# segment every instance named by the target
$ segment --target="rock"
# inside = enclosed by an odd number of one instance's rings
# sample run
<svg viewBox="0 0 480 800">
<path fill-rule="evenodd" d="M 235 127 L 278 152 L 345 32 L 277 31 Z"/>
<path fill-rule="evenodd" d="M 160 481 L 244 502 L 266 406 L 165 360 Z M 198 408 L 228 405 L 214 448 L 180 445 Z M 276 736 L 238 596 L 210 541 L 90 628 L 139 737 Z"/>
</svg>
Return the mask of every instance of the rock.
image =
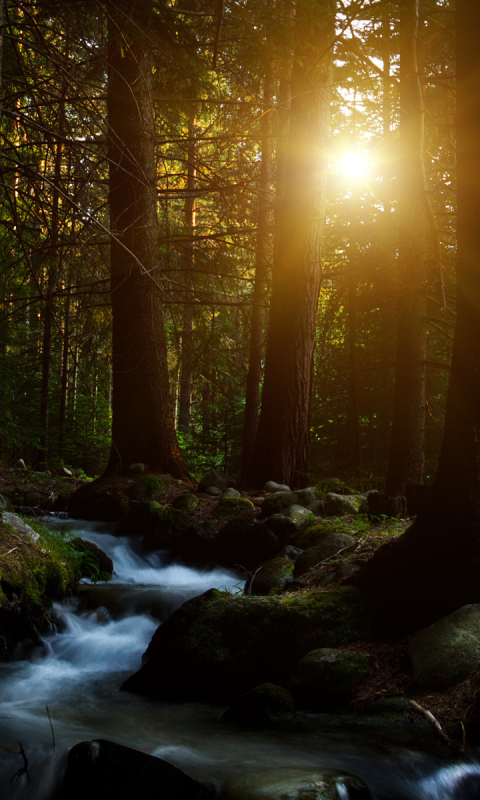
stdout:
<svg viewBox="0 0 480 800">
<path fill-rule="evenodd" d="M 208 700 L 220 701 L 234 697 L 264 682 L 286 685 L 297 663 L 307 652 L 320 647 L 336 647 L 370 636 L 371 619 L 364 596 L 356 591 L 337 589 L 331 591 L 264 597 L 248 597 L 234 596 L 214 590 L 188 601 L 157 629 L 145 654 L 143 667 L 125 682 L 122 689 L 171 701 Z"/>
<path fill-rule="evenodd" d="M 136 474 L 140 474 L 144 473 L 146 468 L 144 463 L 138 462 L 139 463 L 134 463 L 128 466 L 129 471 Z"/>
<path fill-rule="evenodd" d="M 344 563 L 339 566 L 335 571 L 334 576 L 335 581 L 343 579 L 349 577 L 362 568 L 357 565 L 348 563 Z"/>
<path fill-rule="evenodd" d="M 282 512 L 290 506 L 298 503 L 296 493 L 283 491 L 279 491 L 271 494 L 266 497 L 262 505 L 262 518 L 269 517 L 274 514 Z"/>
<path fill-rule="evenodd" d="M 219 489 L 223 492 L 231 487 L 235 488 L 235 479 L 231 476 L 223 472 L 215 470 L 212 470 L 202 477 L 198 485 L 198 491 L 206 491 L 208 487 L 215 487 Z"/>
<path fill-rule="evenodd" d="M 224 498 L 241 497 L 241 493 L 235 489 L 233 488 L 228 488 L 228 489 L 224 491 L 222 495 L 222 499 Z"/>
<path fill-rule="evenodd" d="M 153 552 L 165 550 L 173 550 L 177 538 L 181 533 L 174 520 L 166 518 L 158 521 L 153 529 L 147 530 L 142 539 L 142 548 L 148 552 Z"/>
<path fill-rule="evenodd" d="M 357 514 L 362 504 L 362 498 L 359 496 L 353 496 L 341 495 L 330 492 L 327 495 L 327 501 L 325 507 L 325 509 L 327 516 L 343 516 L 351 514 Z"/>
<path fill-rule="evenodd" d="M 285 545 L 277 554 L 277 558 L 285 558 L 294 563 L 298 557 L 303 551 L 301 548 L 296 547 L 292 545 Z"/>
<path fill-rule="evenodd" d="M 407 514 L 406 499 L 404 496 L 399 496 L 391 497 L 379 492 L 374 492 L 368 495 L 368 512 L 369 516 L 378 518 L 385 517 L 390 517 L 405 518 Z"/>
<path fill-rule="evenodd" d="M 253 568 L 275 556 L 280 548 L 280 541 L 265 523 L 256 522 L 252 523 L 243 517 L 229 521 L 219 532 L 214 543 L 215 552 L 220 561 L 229 565 L 241 565 L 248 569 Z"/>
<path fill-rule="evenodd" d="M 360 779 L 353 775 L 328 768 L 296 767 L 278 767 L 274 769 L 265 769 L 258 773 L 245 771 L 228 779 L 222 792 L 222 800 L 371 800 L 371 795 L 369 789 Z"/>
<path fill-rule="evenodd" d="M 225 497 L 223 496 L 216 509 L 216 513 L 222 516 L 228 516 L 248 509 L 252 510 L 255 508 L 253 503 L 248 499 L 241 496 L 229 496 Z"/>
<path fill-rule="evenodd" d="M 15 469 L 20 469 L 24 470 L 26 469 L 26 465 L 23 459 L 19 458 L 14 464 L 13 467 Z"/>
<path fill-rule="evenodd" d="M 61 796 L 74 800 L 119 800 L 179 800 L 202 800 L 211 796 L 209 789 L 191 778 L 177 768 L 163 760 L 139 751 L 105 740 L 98 740 L 81 742 L 73 747 L 68 755 L 66 772 L 62 784 Z"/>
<path fill-rule="evenodd" d="M 192 493 L 185 493 L 177 496 L 172 500 L 171 504 L 174 509 L 179 510 L 190 510 L 194 508 L 198 505 L 199 501 L 198 497 Z"/>
<path fill-rule="evenodd" d="M 316 487 L 307 487 L 307 488 L 296 491 L 297 499 L 297 503 L 305 508 L 307 508 L 318 500 Z"/>
<path fill-rule="evenodd" d="M 303 528 L 305 524 L 309 518 L 309 511 L 304 507 L 300 505 L 294 504 L 285 509 L 284 516 L 288 518 L 294 525 L 297 531 Z"/>
<path fill-rule="evenodd" d="M 1 514 L 2 522 L 8 525 L 17 532 L 27 537 L 34 542 L 37 542 L 39 538 L 39 534 L 37 533 L 16 514 L 12 512 L 2 511 Z"/>
<path fill-rule="evenodd" d="M 294 574 L 295 577 L 302 575 L 314 567 L 321 562 L 334 556 L 341 550 L 355 544 L 355 539 L 346 534 L 337 533 L 329 535 L 319 544 L 312 548 L 305 550 L 298 558 L 295 563 Z"/>
<path fill-rule="evenodd" d="M 136 480 L 127 488 L 126 492 L 131 499 L 136 501 L 149 500 L 155 499 L 163 490 L 163 483 L 159 478 L 151 474 L 147 474 Z"/>
<path fill-rule="evenodd" d="M 311 548 L 323 541 L 326 537 L 332 534 L 332 524 L 327 521 L 321 521 L 295 532 L 290 541 L 293 545 L 304 550 Z"/>
<path fill-rule="evenodd" d="M 325 516 L 325 501 L 321 500 L 316 500 L 306 507 L 311 511 L 314 516 Z"/>
<path fill-rule="evenodd" d="M 263 490 L 268 493 L 285 492 L 290 492 L 290 487 L 286 485 L 280 484 L 273 481 L 269 481 L 264 485 Z"/>
<path fill-rule="evenodd" d="M 409 655 L 412 666 L 413 676 L 417 684 L 436 690 L 446 689 L 462 681 L 479 668 L 480 652 L 480 604 L 465 605 L 426 628 L 419 630 L 409 639 Z"/>
<path fill-rule="evenodd" d="M 282 687 L 269 683 L 264 683 L 239 696 L 223 714 L 222 721 L 254 728 L 266 726 L 294 718 L 295 710 L 293 699 L 289 691 Z"/>
<path fill-rule="evenodd" d="M 57 469 L 57 474 L 61 477 L 73 477 L 73 471 L 63 466 L 62 466 Z"/>
<path fill-rule="evenodd" d="M 190 525 L 172 542 L 171 549 L 175 554 L 180 556 L 187 561 L 200 562 L 208 560 L 212 560 L 215 535 L 215 525 L 213 521 L 197 522 Z"/>
<path fill-rule="evenodd" d="M 321 489 L 325 494 L 332 493 L 343 495 L 354 495 L 358 493 L 353 489 L 351 488 L 341 480 L 337 478 L 332 478 L 321 482 L 319 486 L 320 491 Z"/>
<path fill-rule="evenodd" d="M 94 543 L 81 538 L 82 537 L 76 537 L 71 540 L 71 544 L 77 552 L 83 552 L 88 551 L 97 559 L 100 572 L 109 574 L 111 576 L 113 572 L 113 563 L 109 556 Z M 86 569 L 83 574 L 83 577 L 91 575 L 91 570 Z"/>
<path fill-rule="evenodd" d="M 330 648 L 318 648 L 306 654 L 296 666 L 291 679 L 288 685 L 296 703 L 299 707 L 312 711 L 328 711 L 334 709 L 340 710 L 351 702 L 353 689 L 367 675 L 369 668 L 369 662 L 367 657 L 360 653 Z"/>
<path fill-rule="evenodd" d="M 162 521 L 170 519 L 170 514 L 161 504 L 153 501 L 142 501 L 131 506 L 125 517 L 118 522 L 113 532 L 115 536 L 120 536 L 139 537 L 156 530 L 161 530 L 161 525 Z"/>
<path fill-rule="evenodd" d="M 4 496 L 0 494 L 0 511 L 9 511 L 11 507 L 9 502 Z"/>
<path fill-rule="evenodd" d="M 221 497 L 223 493 L 221 489 L 215 486 L 208 486 L 204 489 L 204 493 L 209 496 L 217 497 Z"/>
<path fill-rule="evenodd" d="M 122 519 L 129 510 L 129 504 L 121 487 L 117 489 L 111 489 L 109 483 L 101 479 L 81 485 L 68 499 L 66 508 L 70 516 L 79 519 L 110 521 L 117 521 Z"/>
<path fill-rule="evenodd" d="M 292 577 L 293 571 L 293 563 L 289 560 L 285 558 L 279 558 L 277 557 L 264 562 L 258 570 L 256 570 L 254 576 L 248 580 L 245 585 L 245 594 L 258 595 L 268 595 L 271 590 L 284 583 L 288 579 Z"/>
<path fill-rule="evenodd" d="M 271 514 L 264 523 L 267 527 L 278 538 L 279 542 L 283 544 L 298 532 L 294 521 L 282 513 Z"/>
</svg>

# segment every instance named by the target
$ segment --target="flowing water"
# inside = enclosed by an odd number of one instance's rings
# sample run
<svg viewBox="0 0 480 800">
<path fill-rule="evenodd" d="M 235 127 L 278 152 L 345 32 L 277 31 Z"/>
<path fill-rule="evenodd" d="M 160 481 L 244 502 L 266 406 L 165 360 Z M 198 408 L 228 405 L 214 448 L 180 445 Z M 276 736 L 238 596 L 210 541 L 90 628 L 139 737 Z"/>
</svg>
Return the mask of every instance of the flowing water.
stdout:
<svg viewBox="0 0 480 800">
<path fill-rule="evenodd" d="M 475 751 L 465 762 L 456 762 L 437 743 L 431 731 L 376 728 L 356 720 L 324 715 L 299 715 L 289 729 L 254 732 L 236 729 L 221 722 L 222 708 L 193 703 L 169 705 L 118 691 L 123 680 L 140 666 L 142 656 L 156 627 L 186 600 L 213 587 L 237 590 L 240 576 L 221 568 L 202 571 L 169 561 L 165 554 L 143 555 L 129 540 L 112 537 L 106 525 L 74 522 L 76 533 L 96 543 L 113 558 L 115 573 L 108 585 L 82 586 L 79 598 L 54 605 L 58 630 L 45 637 L 43 646 L 36 648 L 27 656 L 0 666 L 0 800 L 47 800 L 62 770 L 68 748 L 82 740 L 104 737 L 163 758 L 187 771 L 192 777 L 215 784 L 221 796 L 222 781 L 232 774 L 278 767 L 333 767 L 352 772 L 366 782 L 376 800 L 451 800 L 480 800 L 480 757 Z M 26 763 L 19 751 L 20 742 L 28 762 L 28 776 L 21 772 Z"/>
</svg>

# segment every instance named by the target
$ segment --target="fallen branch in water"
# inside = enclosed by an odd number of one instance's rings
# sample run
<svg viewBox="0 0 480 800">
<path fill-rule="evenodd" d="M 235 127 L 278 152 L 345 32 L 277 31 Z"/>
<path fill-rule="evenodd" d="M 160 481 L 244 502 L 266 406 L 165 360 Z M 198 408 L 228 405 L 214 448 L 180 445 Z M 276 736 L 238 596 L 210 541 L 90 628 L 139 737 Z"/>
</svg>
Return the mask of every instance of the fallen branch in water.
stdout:
<svg viewBox="0 0 480 800">
<path fill-rule="evenodd" d="M 21 776 L 25 774 L 27 778 L 29 784 L 31 784 L 30 776 L 28 770 L 28 759 L 25 752 L 21 742 L 19 742 L 20 752 L 19 750 L 19 755 L 22 755 L 24 763 L 23 767 L 19 768 L 12 778 L 11 777 L 10 783 L 15 783 Z"/>
<path fill-rule="evenodd" d="M 462 745 L 458 744 L 447 735 L 438 721 L 432 713 L 413 700 L 409 700 L 409 705 L 426 719 L 445 743 L 457 753 L 463 753 L 465 746 L 465 732 L 464 732 Z"/>
<path fill-rule="evenodd" d="M 54 752 L 56 748 L 55 740 L 55 736 L 52 722 L 48 706 L 46 706 L 46 710 L 48 717 L 50 725 L 52 735 L 53 747 Z"/>
</svg>

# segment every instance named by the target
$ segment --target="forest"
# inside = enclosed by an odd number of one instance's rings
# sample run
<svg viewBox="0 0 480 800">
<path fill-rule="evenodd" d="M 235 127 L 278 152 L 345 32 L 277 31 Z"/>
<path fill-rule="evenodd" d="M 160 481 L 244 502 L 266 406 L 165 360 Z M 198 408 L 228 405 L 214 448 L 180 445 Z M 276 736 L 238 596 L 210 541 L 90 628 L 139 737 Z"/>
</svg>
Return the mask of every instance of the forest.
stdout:
<svg viewBox="0 0 480 800">
<path fill-rule="evenodd" d="M 11 465 L 20 457 L 37 470 L 66 465 L 94 476 L 138 461 L 198 478 L 214 465 L 259 487 L 269 478 L 301 486 L 335 475 L 362 488 L 386 486 L 389 495 L 404 494 L 405 486 L 433 480 L 441 445 L 456 312 L 455 40 L 452 2 L 387 2 L 315 0 L 219 3 L 215 10 L 201 1 L 136 3 L 45 1 L 4 3 L 2 82 L 0 394 L 1 459 Z"/>
</svg>

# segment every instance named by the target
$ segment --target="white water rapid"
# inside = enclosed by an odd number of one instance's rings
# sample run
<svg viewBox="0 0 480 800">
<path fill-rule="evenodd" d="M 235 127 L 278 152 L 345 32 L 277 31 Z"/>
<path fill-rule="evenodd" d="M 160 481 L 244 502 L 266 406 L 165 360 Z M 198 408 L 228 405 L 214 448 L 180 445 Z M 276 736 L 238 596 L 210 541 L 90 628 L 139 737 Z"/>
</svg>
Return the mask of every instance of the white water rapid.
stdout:
<svg viewBox="0 0 480 800">
<path fill-rule="evenodd" d="M 111 536 L 106 525 L 76 522 L 68 524 L 81 536 L 97 543 L 114 561 L 115 575 L 107 585 L 81 586 L 80 598 L 54 605 L 58 630 L 45 637 L 43 645 L 12 662 L 0 664 L 0 800 L 49 800 L 69 747 L 80 741 L 95 738 L 110 739 L 166 759 L 194 777 L 218 785 L 220 796 L 223 779 L 241 771 L 280 767 L 336 767 L 353 773 L 366 782 L 376 800 L 480 800 L 480 770 L 475 752 L 466 763 L 453 762 L 448 753 L 442 753 L 430 731 L 375 728 L 357 720 L 321 715 L 300 715 L 290 730 L 241 731 L 220 721 L 223 708 L 192 703 L 171 705 L 147 700 L 118 690 L 123 680 L 140 666 L 141 658 L 157 625 L 188 599 L 213 587 L 236 590 L 240 582 L 239 576 L 222 568 L 202 571 L 169 561 L 160 554 L 143 556 L 130 541 Z"/>
</svg>

